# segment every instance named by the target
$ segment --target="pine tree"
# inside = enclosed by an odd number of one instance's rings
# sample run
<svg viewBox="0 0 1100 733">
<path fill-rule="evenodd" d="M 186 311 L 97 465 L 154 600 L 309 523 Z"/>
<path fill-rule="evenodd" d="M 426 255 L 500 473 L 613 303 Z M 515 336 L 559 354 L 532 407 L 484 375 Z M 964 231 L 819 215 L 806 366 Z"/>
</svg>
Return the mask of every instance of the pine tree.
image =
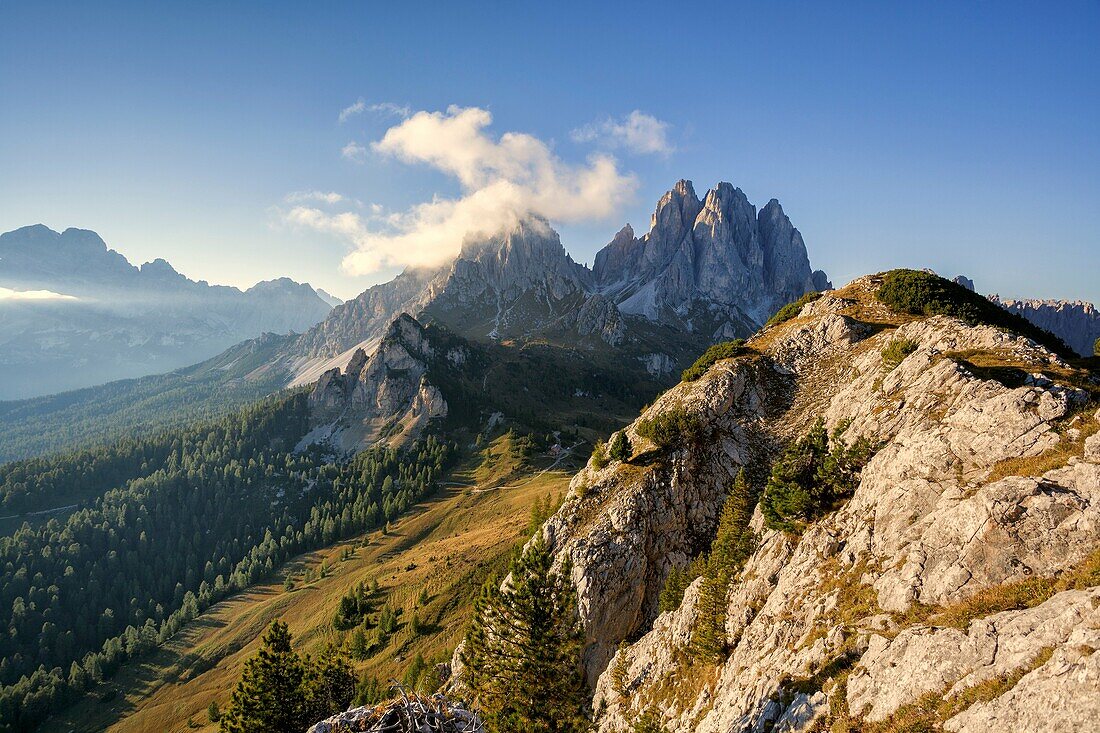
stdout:
<svg viewBox="0 0 1100 733">
<path fill-rule="evenodd" d="M 300 731 L 312 723 L 348 709 L 355 694 L 357 681 L 353 670 L 345 657 L 333 648 L 329 648 L 314 662 L 306 661 L 307 671 L 303 679 L 303 692 L 306 715 L 306 724 Z"/>
<path fill-rule="evenodd" d="M 625 430 L 619 430 L 613 437 L 609 445 L 608 454 L 611 459 L 622 462 L 628 461 L 632 457 L 633 449 Z"/>
<path fill-rule="evenodd" d="M 263 646 L 257 654 L 245 662 L 241 677 L 221 721 L 221 730 L 225 733 L 299 733 L 309 725 L 303 685 L 305 670 L 302 660 L 291 648 L 291 637 L 287 625 L 280 621 L 274 621 L 262 637 Z"/>
<path fill-rule="evenodd" d="M 537 535 L 522 555 L 513 561 L 509 579 L 503 588 L 492 582 L 487 583 L 476 601 L 474 618 L 467 636 L 464 657 L 469 673 L 470 685 L 479 706 L 500 733 L 568 733 L 584 730 L 587 724 L 584 714 L 585 689 L 580 667 L 583 631 L 577 619 L 575 592 L 571 584 L 568 563 L 558 574 L 552 571 L 552 557 L 541 535 Z"/>
<path fill-rule="evenodd" d="M 716 660 L 725 654 L 727 645 L 725 630 L 728 591 L 733 578 L 755 549 L 756 539 L 749 527 L 756 499 L 742 469 L 738 474 L 720 515 L 718 528 L 703 570 L 703 579 L 697 604 L 697 617 L 691 644 L 693 654 L 699 659 Z"/>
<path fill-rule="evenodd" d="M 368 650 L 368 645 L 366 635 L 363 626 L 358 626 L 352 634 L 349 646 L 349 650 L 352 656 L 358 660 L 362 660 L 366 658 Z"/>
</svg>

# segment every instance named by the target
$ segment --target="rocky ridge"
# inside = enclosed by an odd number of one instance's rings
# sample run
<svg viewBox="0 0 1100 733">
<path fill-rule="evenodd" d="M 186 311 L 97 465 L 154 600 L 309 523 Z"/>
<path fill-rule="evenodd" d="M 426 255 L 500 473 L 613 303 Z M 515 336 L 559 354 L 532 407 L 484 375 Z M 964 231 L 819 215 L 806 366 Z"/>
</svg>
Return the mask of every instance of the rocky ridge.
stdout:
<svg viewBox="0 0 1100 733">
<path fill-rule="evenodd" d="M 693 328 L 692 315 L 697 305 L 712 312 L 718 309 L 732 327 L 714 335 L 716 339 L 734 331 L 743 323 L 762 325 L 778 308 L 812 290 L 824 290 L 831 287 L 823 271 L 811 272 L 805 243 L 775 198 L 758 212 L 740 189 L 722 181 L 699 200 L 690 181 L 682 180 L 661 198 L 651 219 L 650 231 L 638 239 L 628 224 L 596 257 L 592 273 L 600 292 L 614 300 L 623 312 Z"/>
<path fill-rule="evenodd" d="M 1081 356 L 1092 356 L 1098 339 L 1100 339 L 1100 313 L 1092 303 L 1084 301 L 1044 300 L 1030 299 L 1002 299 L 997 295 L 991 295 L 990 300 L 1060 337 Z"/>
<path fill-rule="evenodd" d="M 938 715 L 946 730 L 1074 730 L 1100 708 L 1096 650 L 1100 529 L 1100 425 L 1094 380 L 1035 342 L 990 326 L 972 326 L 953 318 L 899 316 L 874 299 L 879 279 L 872 275 L 805 306 L 797 318 L 758 334 L 746 355 L 717 363 L 701 378 L 668 390 L 627 429 L 637 452 L 632 462 L 585 468 L 574 478 L 568 500 L 543 528 L 560 562 L 569 557 L 588 640 L 584 658 L 603 732 L 625 730 L 644 711 L 657 713 L 668 731 L 802 731 L 831 722 L 888 725 L 906 715 Z M 689 587 L 678 609 L 661 615 L 657 600 L 667 574 L 705 549 L 733 476 L 743 467 L 759 486 L 778 447 L 805 432 L 820 414 L 830 428 L 847 424 L 847 435 L 868 437 L 880 445 L 847 505 L 795 536 L 767 529 L 758 508 L 752 521 L 759 543 L 725 598 L 728 653 L 718 664 L 695 663 L 687 650 L 697 615 L 700 580 Z M 640 422 L 672 410 L 688 410 L 706 424 L 708 439 L 663 454 L 638 433 Z M 899 364 L 887 363 L 882 351 L 896 340 L 912 346 Z"/>
<path fill-rule="evenodd" d="M 343 452 L 365 447 L 385 437 L 398 444 L 419 435 L 432 419 L 446 417 L 449 407 L 439 388 L 428 380 L 429 362 L 436 354 L 421 324 L 404 313 L 393 321 L 374 352 L 368 357 L 362 349 L 357 350 L 345 369 L 333 368 L 321 376 L 309 397 L 311 419 L 316 426 L 303 440 L 303 444 L 321 443 Z M 460 360 L 464 358 L 461 352 L 446 355 L 451 359 Z"/>
</svg>

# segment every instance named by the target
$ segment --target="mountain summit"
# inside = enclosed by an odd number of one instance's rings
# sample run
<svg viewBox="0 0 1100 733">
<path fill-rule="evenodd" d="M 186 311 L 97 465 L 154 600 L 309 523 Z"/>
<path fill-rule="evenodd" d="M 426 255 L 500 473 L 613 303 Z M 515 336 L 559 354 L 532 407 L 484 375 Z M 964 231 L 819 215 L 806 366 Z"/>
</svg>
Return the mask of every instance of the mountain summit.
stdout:
<svg viewBox="0 0 1100 733">
<path fill-rule="evenodd" d="M 389 282 L 371 287 L 356 298 L 335 308 L 329 317 L 298 339 L 292 354 L 297 383 L 315 380 L 325 369 L 344 366 L 357 348 L 372 348 L 395 317 L 404 311 L 419 319 L 439 322 L 455 333 L 474 340 L 544 340 L 564 346 L 616 350 L 644 360 L 667 373 L 716 340 L 750 335 L 780 307 L 810 291 L 830 288 L 826 274 L 812 271 L 803 239 L 774 198 L 758 213 L 740 189 L 721 182 L 700 201 L 690 181 L 682 180 L 658 202 L 648 233 L 638 239 L 628 224 L 596 256 L 592 270 L 573 261 L 546 220 L 530 218 L 499 234 L 466 239 L 456 259 L 438 268 L 410 268 Z"/>
<path fill-rule="evenodd" d="M 760 325 L 777 309 L 808 291 L 831 288 L 823 271 L 812 272 L 803 238 L 792 224 L 775 198 L 758 212 L 740 189 L 722 181 L 699 200 L 690 181 L 682 180 L 659 200 L 647 234 L 637 239 L 628 224 L 596 257 L 592 274 L 600 292 L 612 298 L 621 311 L 675 324 L 690 324 L 692 313 L 718 307 L 734 325 L 739 319 Z"/>
</svg>

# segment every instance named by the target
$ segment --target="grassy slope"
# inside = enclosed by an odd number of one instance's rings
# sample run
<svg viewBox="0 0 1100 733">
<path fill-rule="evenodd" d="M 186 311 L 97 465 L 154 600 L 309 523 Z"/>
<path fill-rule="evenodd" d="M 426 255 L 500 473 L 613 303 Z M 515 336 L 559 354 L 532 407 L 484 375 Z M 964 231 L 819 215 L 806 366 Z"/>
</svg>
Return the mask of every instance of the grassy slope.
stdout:
<svg viewBox="0 0 1100 733">
<path fill-rule="evenodd" d="M 381 679 L 400 678 L 417 652 L 429 659 L 449 655 L 464 633 L 470 607 L 487 569 L 503 565 L 522 536 L 535 500 L 564 493 L 576 464 L 569 458 L 546 470 L 521 470 L 496 441 L 492 460 L 458 469 L 447 481 L 451 484 L 391 527 L 390 533 L 372 532 L 365 548 L 357 538 L 293 559 L 270 581 L 212 607 L 154 655 L 123 669 L 108 685 L 119 692 L 115 699 L 103 702 L 91 697 L 45 722 L 41 731 L 116 731 L 187 730 L 189 718 L 198 727 L 217 728 L 206 721 L 206 706 L 215 699 L 224 710 L 244 660 L 258 649 L 258 638 L 272 619 L 282 617 L 289 625 L 299 651 L 316 651 L 341 635 L 331 625 L 340 597 L 358 584 L 375 578 L 393 605 L 405 609 L 401 626 L 387 648 L 357 666 Z M 406 627 L 420 591 L 427 586 L 431 599 L 418 613 L 430 626 L 428 633 L 412 640 Z M 287 572 L 299 577 L 306 567 L 318 568 L 323 561 L 331 568 L 328 576 L 285 592 L 282 583 Z M 344 548 L 355 549 L 351 560 L 339 560 Z"/>
</svg>

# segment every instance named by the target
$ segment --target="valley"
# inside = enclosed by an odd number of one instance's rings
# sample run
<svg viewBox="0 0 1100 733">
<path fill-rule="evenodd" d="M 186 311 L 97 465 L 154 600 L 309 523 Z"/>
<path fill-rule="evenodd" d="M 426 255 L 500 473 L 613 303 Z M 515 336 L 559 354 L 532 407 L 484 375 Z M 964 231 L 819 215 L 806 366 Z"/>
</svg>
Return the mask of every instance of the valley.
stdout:
<svg viewBox="0 0 1100 733">
<path fill-rule="evenodd" d="M 910 3 L 538 3 L 158 3 L 0 1 L 0 733 L 1083 733 L 1100 722 L 1100 149 L 1100 3 Z"/>
<path fill-rule="evenodd" d="M 464 633 L 472 602 L 485 578 L 504 567 L 509 556 L 525 538 L 534 503 L 563 496 L 577 461 L 543 458 L 524 466 L 499 439 L 486 458 L 474 457 L 444 477 L 444 488 L 391 524 L 388 532 L 373 531 L 291 559 L 271 578 L 210 607 L 169 642 L 138 664 L 128 664 L 98 693 L 42 723 L 42 731 L 126 731 L 216 729 L 205 717 L 209 702 L 217 701 L 223 709 L 245 659 L 256 651 L 260 634 L 274 618 L 286 620 L 301 650 L 314 652 L 349 635 L 332 627 L 339 599 L 357 584 L 377 580 L 381 597 L 402 610 L 400 627 L 387 647 L 355 665 L 357 672 L 372 675 L 387 685 L 390 678 L 402 679 L 417 654 L 434 663 L 446 660 Z M 286 590 L 282 584 L 287 574 L 298 579 L 307 568 L 315 570 L 325 565 L 329 574 Z M 426 624 L 428 630 L 414 637 L 408 630 L 408 617 L 415 612 Z M 430 600 L 418 606 L 417 596 L 426 589 Z"/>
</svg>

